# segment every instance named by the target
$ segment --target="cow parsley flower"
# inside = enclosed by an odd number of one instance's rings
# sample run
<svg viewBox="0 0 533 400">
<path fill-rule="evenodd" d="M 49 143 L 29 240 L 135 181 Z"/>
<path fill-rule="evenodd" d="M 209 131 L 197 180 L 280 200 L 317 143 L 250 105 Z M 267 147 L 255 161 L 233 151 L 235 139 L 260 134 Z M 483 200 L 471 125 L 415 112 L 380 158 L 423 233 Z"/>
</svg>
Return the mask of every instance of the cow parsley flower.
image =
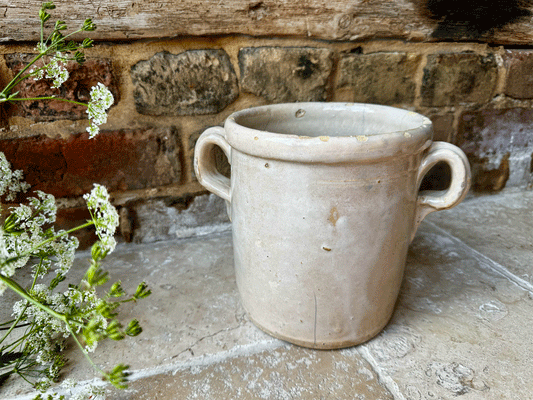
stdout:
<svg viewBox="0 0 533 400">
<path fill-rule="evenodd" d="M 113 236 L 119 223 L 119 217 L 115 207 L 109 202 L 109 195 L 105 187 L 94 183 L 94 188 L 90 193 L 83 196 L 87 203 L 88 208 L 90 212 L 95 225 L 97 235 L 99 236 L 103 249 L 109 252 L 113 251 L 116 245 L 116 242 Z"/>
<path fill-rule="evenodd" d="M 69 73 L 64 63 L 65 58 L 63 54 L 58 51 L 55 56 L 53 56 L 48 64 L 45 64 L 42 70 L 37 72 L 36 78 L 33 79 L 39 80 L 37 78 L 41 79 L 44 75 L 45 77 L 53 80 L 52 88 L 59 88 L 69 77 Z"/>
<path fill-rule="evenodd" d="M 22 180 L 23 174 L 21 170 L 12 171 L 10 163 L 7 160 L 4 154 L 0 151 L 0 196 L 5 195 L 7 201 L 12 201 L 15 199 L 17 192 L 26 192 L 31 186 Z"/>
<path fill-rule="evenodd" d="M 110 108 L 114 101 L 113 95 L 106 86 L 99 82 L 97 85 L 92 87 L 90 94 L 91 99 L 90 100 L 86 111 L 92 124 L 86 129 L 91 139 L 99 133 L 99 126 L 107 122 L 107 110 Z"/>
</svg>

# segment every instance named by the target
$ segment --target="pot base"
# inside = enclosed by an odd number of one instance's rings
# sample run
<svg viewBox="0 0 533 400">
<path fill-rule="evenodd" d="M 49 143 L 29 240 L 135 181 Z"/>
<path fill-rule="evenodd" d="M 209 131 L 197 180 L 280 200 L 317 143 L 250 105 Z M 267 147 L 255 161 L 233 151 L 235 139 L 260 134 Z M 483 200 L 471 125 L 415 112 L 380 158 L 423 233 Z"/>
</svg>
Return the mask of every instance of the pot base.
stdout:
<svg viewBox="0 0 533 400">
<path fill-rule="evenodd" d="M 321 350 L 331 350 L 352 347 L 364 343 L 378 335 L 388 324 L 392 316 L 392 314 L 387 318 L 386 323 L 376 329 L 365 335 L 358 336 L 357 338 L 351 340 L 339 341 L 331 341 L 327 342 L 318 340 L 315 342 L 288 336 L 272 331 L 264 327 L 247 313 L 248 318 L 254 323 L 254 325 L 264 332 L 275 338 L 288 342 L 292 344 L 307 348 Z"/>
</svg>

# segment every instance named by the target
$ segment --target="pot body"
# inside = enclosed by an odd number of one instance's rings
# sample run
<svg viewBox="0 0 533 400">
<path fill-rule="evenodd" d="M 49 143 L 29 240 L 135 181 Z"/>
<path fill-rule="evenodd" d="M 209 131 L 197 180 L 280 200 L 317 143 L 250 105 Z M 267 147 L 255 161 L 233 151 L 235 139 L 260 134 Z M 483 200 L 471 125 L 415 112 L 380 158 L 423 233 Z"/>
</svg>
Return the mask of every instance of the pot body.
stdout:
<svg viewBox="0 0 533 400">
<path fill-rule="evenodd" d="M 227 200 L 232 226 L 237 284 L 245 310 L 257 326 L 274 336 L 302 346 L 324 349 L 346 347 L 365 341 L 377 334 L 389 321 L 400 289 L 408 247 L 419 223 L 428 212 L 452 206 L 461 200 L 468 189 L 469 179 L 468 163 L 460 150 L 448 144 L 437 145 L 431 142 L 431 122 L 418 114 L 383 106 L 316 103 L 304 103 L 261 107 L 239 112 L 229 117 L 224 128 L 209 129 L 196 145 L 195 166 L 200 182 Z M 421 180 L 429 168 L 441 160 L 452 165 L 452 183 L 447 193 L 420 195 L 418 191 Z M 231 162 L 231 179 L 223 178 L 214 167 L 212 149 L 216 145 L 222 147 Z"/>
</svg>

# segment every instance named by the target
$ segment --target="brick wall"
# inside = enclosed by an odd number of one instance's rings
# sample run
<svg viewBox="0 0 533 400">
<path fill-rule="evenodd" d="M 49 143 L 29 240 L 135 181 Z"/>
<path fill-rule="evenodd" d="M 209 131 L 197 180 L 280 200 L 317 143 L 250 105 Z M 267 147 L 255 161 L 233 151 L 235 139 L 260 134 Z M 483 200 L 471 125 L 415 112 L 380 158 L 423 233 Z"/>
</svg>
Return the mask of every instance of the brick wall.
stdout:
<svg viewBox="0 0 533 400">
<path fill-rule="evenodd" d="M 82 67 L 71 65 L 71 79 L 61 90 L 61 96 L 86 101 L 91 86 L 100 81 L 110 87 L 116 99 L 100 135 L 91 141 L 84 132 L 87 125 L 85 109 L 65 103 L 26 103 L 6 109 L 0 133 L 0 147 L 15 168 L 25 170 L 27 181 L 35 188 L 54 194 L 58 199 L 64 225 L 84 219 L 81 195 L 91 189 L 93 181 L 105 184 L 110 190 L 122 217 L 121 233 L 125 240 L 150 241 L 220 229 L 228 226 L 223 202 L 207 196 L 195 178 L 192 165 L 193 149 L 198 136 L 207 127 L 221 124 L 230 113 L 248 107 L 279 102 L 314 101 L 369 102 L 407 108 L 427 115 L 434 122 L 434 139 L 456 143 L 467 153 L 473 168 L 473 191 L 494 192 L 510 187 L 530 188 L 533 181 L 533 51 L 477 43 L 429 42 L 413 43 L 393 40 L 329 41 L 300 38 L 258 38 L 231 35 L 164 40 L 100 43 L 87 52 L 88 62 Z M 6 84 L 32 53 L 33 45 L 14 43 L 0 46 L 0 82 Z M 45 82 L 29 82 L 19 89 L 22 95 L 34 96 L 55 93 Z M 428 187 L 443 180 L 446 170 L 442 168 L 426 183 Z M 228 169 L 221 156 L 221 169 Z"/>
</svg>

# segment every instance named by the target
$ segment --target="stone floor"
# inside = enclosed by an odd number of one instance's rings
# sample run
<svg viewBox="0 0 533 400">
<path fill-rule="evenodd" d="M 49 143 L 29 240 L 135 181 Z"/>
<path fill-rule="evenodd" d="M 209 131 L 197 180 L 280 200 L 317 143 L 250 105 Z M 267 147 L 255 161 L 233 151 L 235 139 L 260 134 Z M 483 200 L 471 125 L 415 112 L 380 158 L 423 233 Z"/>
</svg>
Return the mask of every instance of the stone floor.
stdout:
<svg viewBox="0 0 533 400">
<path fill-rule="evenodd" d="M 298 347 L 272 338 L 260 331 L 249 321 L 240 304 L 233 273 L 231 236 L 228 232 L 206 237 L 145 245 L 123 245 L 108 259 L 107 269 L 127 287 L 133 288 L 140 280 L 145 280 L 154 291 L 151 297 L 126 310 L 126 316 L 138 316 L 144 328 L 143 335 L 128 341 L 104 344 L 97 349 L 95 360 L 104 367 L 119 361 L 130 364 L 134 372 L 129 388 L 121 392 L 107 388 L 109 400 L 162 399 L 394 399 L 398 400 L 441 399 L 532 399 L 533 393 L 533 191 L 470 198 L 454 209 L 430 215 L 421 226 L 410 248 L 402 291 L 392 320 L 382 333 L 365 344 L 339 351 L 315 351 Z M 80 382 L 90 382 L 94 375 L 79 356 L 74 353 L 66 375 Z M 1 399 L 31 399 L 30 393 L 20 382 L 10 381 L 0 389 Z"/>
</svg>

